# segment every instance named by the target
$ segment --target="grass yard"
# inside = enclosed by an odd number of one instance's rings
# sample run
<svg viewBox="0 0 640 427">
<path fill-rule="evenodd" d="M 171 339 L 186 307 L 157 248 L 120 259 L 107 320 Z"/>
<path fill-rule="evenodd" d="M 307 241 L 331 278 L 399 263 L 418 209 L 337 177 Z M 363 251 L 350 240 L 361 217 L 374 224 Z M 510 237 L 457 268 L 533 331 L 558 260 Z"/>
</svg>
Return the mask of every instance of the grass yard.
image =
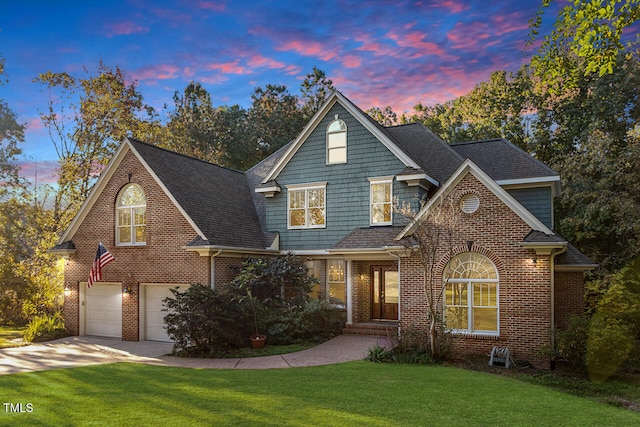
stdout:
<svg viewBox="0 0 640 427">
<path fill-rule="evenodd" d="M 0 348 L 15 347 L 19 345 L 14 340 L 22 339 L 22 334 L 25 328 L 24 327 L 4 326 L 0 326 Z"/>
<path fill-rule="evenodd" d="M 260 425 L 275 426 L 613 426 L 640 426 L 640 413 L 610 406 L 534 384 L 525 383 L 515 379 L 451 367 L 379 364 L 362 361 L 321 367 L 272 370 L 199 370 L 130 364 L 125 363 L 0 376 L 0 391 L 5 407 L 0 416 L 0 425 L 43 425 L 230 426 Z M 21 404 L 25 413 L 7 411 L 7 403 Z"/>
</svg>

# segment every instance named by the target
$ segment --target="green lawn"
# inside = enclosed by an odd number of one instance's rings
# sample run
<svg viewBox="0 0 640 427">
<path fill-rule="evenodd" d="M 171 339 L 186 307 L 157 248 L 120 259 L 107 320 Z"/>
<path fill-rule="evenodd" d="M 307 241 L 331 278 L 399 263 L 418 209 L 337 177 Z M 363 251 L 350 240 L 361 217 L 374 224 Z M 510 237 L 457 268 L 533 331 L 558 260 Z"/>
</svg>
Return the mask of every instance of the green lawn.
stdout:
<svg viewBox="0 0 640 427">
<path fill-rule="evenodd" d="M 24 327 L 4 326 L 0 326 L 0 348 L 14 347 L 19 346 L 13 340 L 22 338 L 22 334 L 25 328 Z"/>
<path fill-rule="evenodd" d="M 0 376 L 0 394 L 5 406 L 0 414 L 0 425 L 51 425 L 224 426 L 247 425 L 288 426 L 524 426 L 625 426 L 640 425 L 640 413 L 603 404 L 534 384 L 528 384 L 512 378 L 442 366 L 424 366 L 368 363 L 364 361 L 320 367 L 271 370 L 199 370 L 148 366 L 125 363 Z M 23 414 L 7 411 L 7 403 L 23 405 Z"/>
</svg>

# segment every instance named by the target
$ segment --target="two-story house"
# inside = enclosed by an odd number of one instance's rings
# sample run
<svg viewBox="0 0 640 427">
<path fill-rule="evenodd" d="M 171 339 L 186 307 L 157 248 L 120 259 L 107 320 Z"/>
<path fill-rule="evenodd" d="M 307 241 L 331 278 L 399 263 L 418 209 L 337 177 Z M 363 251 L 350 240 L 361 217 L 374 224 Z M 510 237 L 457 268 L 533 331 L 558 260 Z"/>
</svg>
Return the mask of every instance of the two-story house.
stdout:
<svg viewBox="0 0 640 427">
<path fill-rule="evenodd" d="M 65 318 L 71 333 L 113 336 L 129 340 L 168 339 L 162 327 L 162 300 L 173 286 L 200 282 L 222 287 L 231 280 L 243 257 L 293 252 L 305 258 L 309 271 L 321 280 L 316 295 L 344 309 L 345 333 L 381 333 L 387 328 L 426 328 L 425 280 L 429 277 L 438 293 L 446 327 L 452 332 L 455 354 L 487 354 L 493 346 L 508 347 L 517 358 L 531 361 L 536 366 L 549 367 L 549 358 L 540 355 L 541 348 L 551 345 L 551 328 L 563 325 L 569 315 L 583 313 L 583 273 L 594 265 L 553 230 L 553 199 L 559 190 L 559 174 L 503 139 L 449 145 L 419 123 L 383 128 L 339 92 L 334 92 L 295 140 L 244 174 L 173 153 L 133 139 L 124 141 L 55 250 L 68 259 L 65 275 Z M 426 269 L 413 236 L 440 227 L 450 238 L 434 248 L 434 262 Z M 89 288 L 85 285 L 98 242 L 103 242 L 117 260 L 105 267 L 103 280 Z M 412 222 L 398 212 L 401 205 L 414 213 Z M 448 223 L 436 220 L 445 212 Z"/>
</svg>

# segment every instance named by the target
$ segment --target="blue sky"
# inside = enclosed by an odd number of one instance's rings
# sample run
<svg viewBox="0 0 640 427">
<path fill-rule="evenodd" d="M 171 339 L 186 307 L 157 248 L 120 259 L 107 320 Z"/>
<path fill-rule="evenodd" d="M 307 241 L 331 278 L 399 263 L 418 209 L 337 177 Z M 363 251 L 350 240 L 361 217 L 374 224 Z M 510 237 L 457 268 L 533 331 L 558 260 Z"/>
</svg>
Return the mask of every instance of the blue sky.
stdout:
<svg viewBox="0 0 640 427">
<path fill-rule="evenodd" d="M 57 160 L 54 147 L 39 118 L 39 113 L 47 108 L 48 94 L 32 79 L 47 71 L 83 75 L 83 66 L 94 72 L 100 60 L 110 67 L 120 67 L 130 81 L 137 81 L 145 102 L 160 111 L 165 104 L 172 106 L 173 92 L 182 90 L 191 81 L 201 81 L 212 96 L 214 105 L 238 104 L 248 108 L 254 87 L 282 83 L 295 95 L 305 75 L 315 66 L 325 71 L 336 87 L 362 108 L 392 106 L 397 113 L 412 110 L 413 105 L 442 103 L 466 93 L 496 70 L 517 70 L 530 56 L 532 48 L 527 48 L 528 22 L 535 15 L 539 2 L 534 0 L 339 1 L 208 1 L 204 0 L 24 1 L 0 0 L 0 56 L 6 59 L 5 73 L 10 82 L 0 87 L 0 96 L 27 126 L 24 167 L 24 175 L 31 175 L 37 161 L 40 179 L 49 178 Z M 551 25 L 556 15 L 548 11 L 546 24 Z"/>
</svg>

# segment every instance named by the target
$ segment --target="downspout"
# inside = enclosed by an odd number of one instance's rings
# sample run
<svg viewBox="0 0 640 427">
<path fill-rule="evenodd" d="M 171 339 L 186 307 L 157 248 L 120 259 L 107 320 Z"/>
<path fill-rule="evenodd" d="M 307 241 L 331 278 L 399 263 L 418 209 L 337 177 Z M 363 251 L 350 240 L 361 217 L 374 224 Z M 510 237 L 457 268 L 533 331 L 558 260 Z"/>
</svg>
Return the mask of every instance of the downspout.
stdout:
<svg viewBox="0 0 640 427">
<path fill-rule="evenodd" d="M 550 317 L 551 327 L 550 340 L 551 354 L 553 354 L 555 349 L 554 331 L 555 329 L 555 257 L 567 251 L 566 245 L 554 254 L 553 250 L 550 255 L 550 281 L 551 293 L 550 297 L 551 303 L 551 313 Z"/>
<path fill-rule="evenodd" d="M 218 256 L 222 251 L 220 248 L 215 254 L 211 255 L 210 272 L 210 277 L 211 275 L 210 281 L 210 285 L 213 290 L 215 286 L 215 263 L 214 258 Z"/>
</svg>

